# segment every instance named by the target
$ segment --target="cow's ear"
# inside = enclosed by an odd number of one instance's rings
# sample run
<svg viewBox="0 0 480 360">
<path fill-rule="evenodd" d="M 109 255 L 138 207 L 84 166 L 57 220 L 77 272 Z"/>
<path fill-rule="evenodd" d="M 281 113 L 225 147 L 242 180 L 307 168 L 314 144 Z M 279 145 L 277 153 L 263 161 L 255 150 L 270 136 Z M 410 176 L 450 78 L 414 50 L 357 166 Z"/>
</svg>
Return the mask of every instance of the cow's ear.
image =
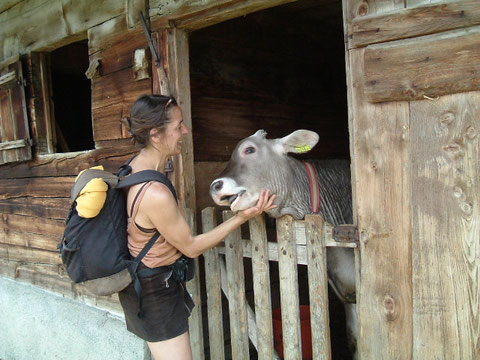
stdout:
<svg viewBox="0 0 480 360">
<path fill-rule="evenodd" d="M 315 132 L 307 130 L 297 130 L 292 133 L 280 139 L 279 140 L 283 148 L 283 153 L 304 153 L 310 151 L 317 143 L 319 139 L 319 135 Z"/>
</svg>

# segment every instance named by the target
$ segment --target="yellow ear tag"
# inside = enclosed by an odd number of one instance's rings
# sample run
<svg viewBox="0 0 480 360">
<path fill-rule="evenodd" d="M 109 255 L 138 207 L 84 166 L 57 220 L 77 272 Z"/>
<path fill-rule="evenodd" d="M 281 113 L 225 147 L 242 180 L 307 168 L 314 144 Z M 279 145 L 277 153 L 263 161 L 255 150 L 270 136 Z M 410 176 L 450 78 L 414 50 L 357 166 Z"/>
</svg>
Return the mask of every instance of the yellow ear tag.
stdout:
<svg viewBox="0 0 480 360">
<path fill-rule="evenodd" d="M 311 147 L 308 145 L 302 145 L 304 146 L 299 146 L 295 147 L 295 148 L 298 154 L 299 153 L 303 153 L 307 152 L 311 150 Z"/>
</svg>

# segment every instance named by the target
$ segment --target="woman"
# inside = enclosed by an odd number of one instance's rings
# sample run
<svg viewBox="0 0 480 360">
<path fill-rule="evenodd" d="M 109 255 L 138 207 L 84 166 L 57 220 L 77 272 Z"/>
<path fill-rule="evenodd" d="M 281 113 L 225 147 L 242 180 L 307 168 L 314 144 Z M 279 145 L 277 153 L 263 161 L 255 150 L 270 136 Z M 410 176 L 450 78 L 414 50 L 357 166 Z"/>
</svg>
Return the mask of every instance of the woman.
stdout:
<svg viewBox="0 0 480 360">
<path fill-rule="evenodd" d="M 136 256 L 156 231 L 162 234 L 142 261 L 141 268 L 158 268 L 173 264 L 184 254 L 193 259 L 219 243 L 230 233 L 251 218 L 275 207 L 274 203 L 275 195 L 270 195 L 269 190 L 262 192 L 256 206 L 237 213 L 236 215 L 207 233 L 193 236 L 184 216 L 183 210 L 178 206 L 172 192 L 163 184 L 156 181 L 133 186 L 128 190 L 127 205 L 129 210 L 128 243 L 132 256 Z M 124 310 L 128 329 L 146 341 L 155 360 L 166 359 L 192 359 L 188 330 L 188 317 L 190 312 L 185 302 L 183 285 L 171 279 L 171 271 L 167 268 L 158 274 L 142 279 L 142 305 L 144 317 L 137 317 L 137 297 L 132 284 L 120 293 L 120 301 Z M 140 150 L 138 155 L 131 163 L 132 173 L 150 169 L 163 172 L 168 159 L 173 155 L 181 153 L 182 139 L 189 131 L 182 119 L 182 112 L 174 98 L 157 95 L 144 95 L 139 98 L 132 108 L 128 126 L 136 145 Z"/>
</svg>

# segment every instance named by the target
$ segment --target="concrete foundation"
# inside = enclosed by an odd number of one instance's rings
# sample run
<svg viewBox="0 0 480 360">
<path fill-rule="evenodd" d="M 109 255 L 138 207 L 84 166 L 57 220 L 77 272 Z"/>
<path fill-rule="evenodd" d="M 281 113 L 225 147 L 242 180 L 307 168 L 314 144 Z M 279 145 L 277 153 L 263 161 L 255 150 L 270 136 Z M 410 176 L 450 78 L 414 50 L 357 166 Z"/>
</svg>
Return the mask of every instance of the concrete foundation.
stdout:
<svg viewBox="0 0 480 360">
<path fill-rule="evenodd" d="M 58 359 L 81 360 L 115 360 L 128 359 L 151 360 L 150 352 L 145 342 L 127 331 L 124 320 L 121 316 L 48 292 L 36 287 L 0 277 L 0 360 L 51 360 Z"/>
</svg>

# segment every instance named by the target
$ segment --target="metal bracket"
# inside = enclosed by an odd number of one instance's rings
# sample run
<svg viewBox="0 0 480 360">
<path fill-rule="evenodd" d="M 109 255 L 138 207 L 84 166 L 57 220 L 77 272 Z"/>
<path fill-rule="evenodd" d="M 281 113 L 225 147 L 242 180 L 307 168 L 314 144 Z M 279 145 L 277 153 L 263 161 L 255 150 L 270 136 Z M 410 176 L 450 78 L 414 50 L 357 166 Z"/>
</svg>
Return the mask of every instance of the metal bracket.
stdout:
<svg viewBox="0 0 480 360">
<path fill-rule="evenodd" d="M 335 241 L 343 243 L 346 242 L 353 242 L 358 243 L 359 241 L 359 236 L 358 227 L 352 224 L 341 224 L 343 225 L 338 225 L 333 228 L 333 232 L 332 234 Z"/>
</svg>

